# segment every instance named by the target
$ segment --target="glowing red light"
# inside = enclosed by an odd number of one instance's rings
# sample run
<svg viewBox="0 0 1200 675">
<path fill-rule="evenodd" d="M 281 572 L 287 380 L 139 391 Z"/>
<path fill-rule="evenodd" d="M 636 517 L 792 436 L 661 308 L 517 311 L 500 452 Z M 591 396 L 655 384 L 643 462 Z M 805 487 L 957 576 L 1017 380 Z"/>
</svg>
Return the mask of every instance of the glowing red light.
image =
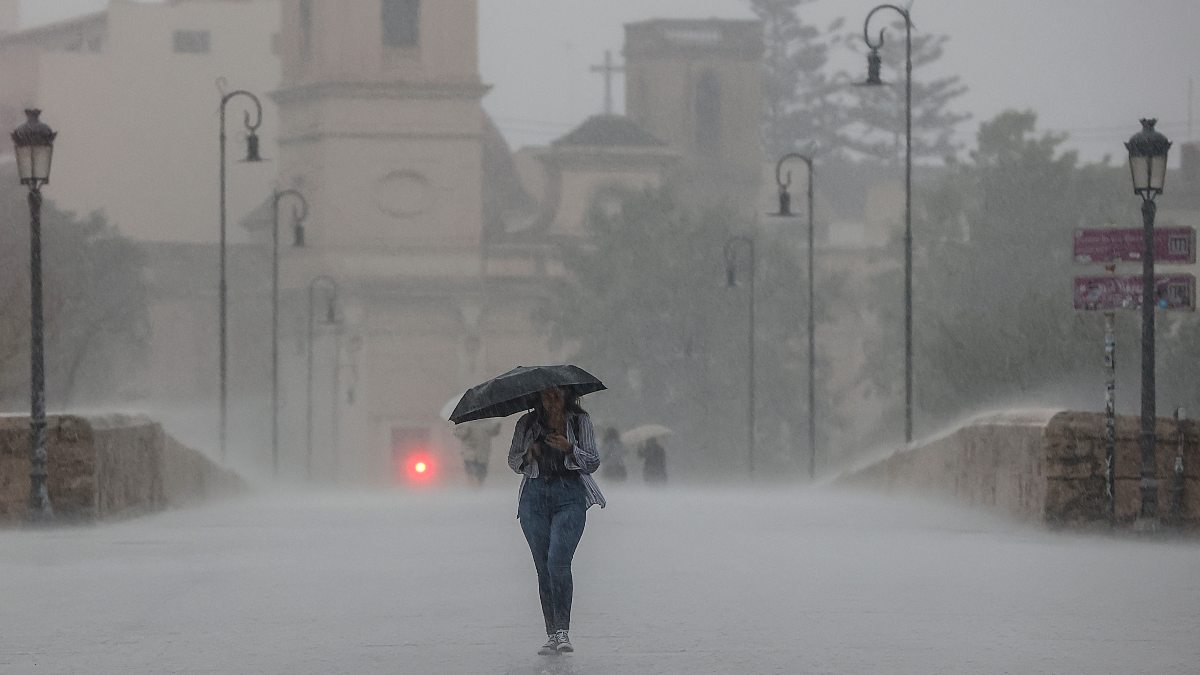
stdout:
<svg viewBox="0 0 1200 675">
<path fill-rule="evenodd" d="M 396 458 L 395 469 L 396 480 L 403 482 L 421 484 L 431 483 L 436 480 L 437 466 L 433 458 L 424 449 Z"/>
</svg>

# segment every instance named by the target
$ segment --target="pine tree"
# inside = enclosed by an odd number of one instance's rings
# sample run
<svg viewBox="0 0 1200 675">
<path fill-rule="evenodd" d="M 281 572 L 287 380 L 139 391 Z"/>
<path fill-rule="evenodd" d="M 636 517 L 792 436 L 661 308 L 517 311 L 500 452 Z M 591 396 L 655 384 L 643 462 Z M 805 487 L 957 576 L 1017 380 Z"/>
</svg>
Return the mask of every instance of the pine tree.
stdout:
<svg viewBox="0 0 1200 675">
<path fill-rule="evenodd" d="M 828 73 L 830 46 L 824 35 L 837 33 L 843 23 L 839 18 L 824 32 L 800 19 L 799 9 L 814 0 L 749 0 L 752 10 L 763 23 L 766 48 L 765 63 L 765 108 L 763 136 L 769 154 L 773 156 L 798 151 L 819 155 L 837 151 L 840 119 L 834 88 Z"/>
<path fill-rule="evenodd" d="M 889 26 L 884 33 L 884 45 L 878 50 L 883 63 L 882 73 L 886 86 L 839 86 L 840 108 L 845 117 L 839 141 L 855 154 L 898 163 L 903 162 L 905 154 L 905 25 L 902 19 Z M 924 158 L 943 159 L 956 153 L 960 147 L 954 140 L 956 127 L 971 116 L 951 109 L 952 102 L 968 90 L 957 75 L 923 80 L 921 75 L 941 58 L 949 36 L 924 34 L 914 28 L 912 39 L 913 80 L 912 85 L 912 151 L 914 162 Z M 844 41 L 859 53 L 865 54 L 867 50 L 861 31 L 844 36 Z M 865 67 L 863 72 L 845 74 L 845 82 L 862 82 L 866 78 Z"/>
</svg>

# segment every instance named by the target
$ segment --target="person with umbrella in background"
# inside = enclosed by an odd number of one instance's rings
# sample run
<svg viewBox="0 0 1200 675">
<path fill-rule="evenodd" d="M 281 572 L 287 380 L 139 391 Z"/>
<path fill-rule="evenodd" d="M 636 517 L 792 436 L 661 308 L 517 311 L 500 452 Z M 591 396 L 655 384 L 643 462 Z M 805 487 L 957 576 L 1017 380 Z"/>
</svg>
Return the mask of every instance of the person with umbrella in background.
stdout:
<svg viewBox="0 0 1200 675">
<path fill-rule="evenodd" d="M 479 419 L 455 425 L 452 431 L 460 446 L 460 455 L 463 461 L 465 474 L 469 484 L 477 488 L 482 487 L 487 475 L 492 446 L 492 439 L 500 434 L 501 423 L 494 419 Z M 441 417 L 450 419 L 462 396 L 457 396 L 448 401 L 441 410 Z"/>
<path fill-rule="evenodd" d="M 574 652 L 569 636 L 573 591 L 572 559 L 585 527 L 587 509 L 596 504 L 607 505 L 592 475 L 600 465 L 591 418 L 580 405 L 579 396 L 606 388 L 597 378 L 574 366 L 521 367 L 468 390 L 449 419 L 456 424 L 474 419 L 507 415 L 528 410 L 517 422 L 508 456 L 509 467 L 523 476 L 518 497 L 518 518 L 534 560 L 547 639 L 537 653 L 546 655 Z"/>
<path fill-rule="evenodd" d="M 644 461 L 643 474 L 644 482 L 648 484 L 661 484 L 666 482 L 666 457 L 665 450 L 660 440 L 673 434 L 672 430 L 659 424 L 646 424 L 627 431 L 621 435 L 621 440 L 638 448 L 637 453 Z"/>
<path fill-rule="evenodd" d="M 661 484 L 667 481 L 665 450 L 657 438 L 649 438 L 639 449 L 638 453 L 644 460 L 643 478 L 646 484 Z"/>
<path fill-rule="evenodd" d="M 482 486 L 487 474 L 492 445 L 492 439 L 499 434 L 501 425 L 498 421 L 480 420 L 457 425 L 453 431 L 454 436 L 458 439 L 461 445 L 461 454 L 464 464 L 464 469 L 470 484 L 477 488 Z"/>
<path fill-rule="evenodd" d="M 601 445 L 602 475 L 606 480 L 617 482 L 624 482 L 627 477 L 627 469 L 625 463 L 627 451 L 616 428 L 608 427 L 605 431 Z"/>
</svg>

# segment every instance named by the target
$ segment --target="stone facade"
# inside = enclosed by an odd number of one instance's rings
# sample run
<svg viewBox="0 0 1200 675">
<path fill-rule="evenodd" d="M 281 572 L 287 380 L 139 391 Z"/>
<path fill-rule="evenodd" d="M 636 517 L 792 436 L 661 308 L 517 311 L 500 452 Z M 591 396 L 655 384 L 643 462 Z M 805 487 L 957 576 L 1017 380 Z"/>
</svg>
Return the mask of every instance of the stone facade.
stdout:
<svg viewBox="0 0 1200 675">
<path fill-rule="evenodd" d="M 47 438 L 49 490 L 56 517 L 61 521 L 91 521 L 119 517 L 194 503 L 211 497 L 234 494 L 244 489 L 240 478 L 165 434 L 160 425 L 146 418 L 122 416 L 95 417 L 55 416 L 48 418 Z M 29 492 L 29 434 L 28 417 L 0 417 L 0 526 L 19 523 L 24 518 Z"/>
<path fill-rule="evenodd" d="M 1094 413 L 1038 411 L 1027 413 L 1006 413 L 978 418 L 946 435 L 926 441 L 843 474 L 837 482 L 901 492 L 944 495 L 974 505 L 997 508 L 1020 517 L 1056 525 L 1105 524 L 1107 502 L 1104 477 L 1105 453 L 1103 414 Z M 1165 522 L 1194 527 L 1200 524 L 1200 422 L 1159 419 L 1157 430 L 1158 516 Z M 1137 517 L 1140 506 L 1140 479 L 1139 418 L 1127 416 L 1118 418 L 1115 485 L 1115 516 L 1118 523 L 1128 525 Z"/>
</svg>

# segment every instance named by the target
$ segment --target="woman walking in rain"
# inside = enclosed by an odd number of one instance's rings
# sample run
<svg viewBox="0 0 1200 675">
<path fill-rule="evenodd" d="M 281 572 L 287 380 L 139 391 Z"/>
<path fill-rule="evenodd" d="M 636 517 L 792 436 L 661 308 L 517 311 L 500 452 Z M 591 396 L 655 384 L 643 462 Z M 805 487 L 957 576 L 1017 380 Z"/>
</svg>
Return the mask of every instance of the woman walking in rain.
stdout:
<svg viewBox="0 0 1200 675">
<path fill-rule="evenodd" d="M 591 418 L 581 407 L 577 398 L 558 386 L 541 391 L 535 408 L 518 419 L 507 461 L 514 471 L 523 475 L 519 496 L 518 518 L 532 553 L 538 580 L 539 595 L 548 639 L 537 653 L 545 655 L 574 651 L 568 635 L 573 596 L 572 559 L 584 529 L 587 509 L 594 504 L 605 507 L 605 501 L 591 475 L 600 465 Z"/>
</svg>

